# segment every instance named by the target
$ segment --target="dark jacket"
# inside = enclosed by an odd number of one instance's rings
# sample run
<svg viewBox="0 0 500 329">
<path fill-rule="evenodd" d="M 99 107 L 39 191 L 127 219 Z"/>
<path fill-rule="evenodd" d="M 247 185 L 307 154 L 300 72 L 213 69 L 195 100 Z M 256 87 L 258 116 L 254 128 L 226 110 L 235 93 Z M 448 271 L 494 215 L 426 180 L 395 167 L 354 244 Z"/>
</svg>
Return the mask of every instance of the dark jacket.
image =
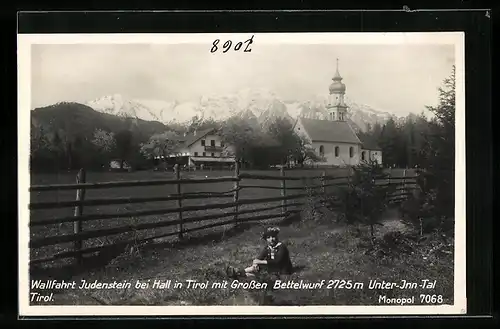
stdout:
<svg viewBox="0 0 500 329">
<path fill-rule="evenodd" d="M 267 270 L 272 273 L 291 274 L 293 268 L 288 249 L 283 243 L 279 242 L 275 247 L 268 246 L 264 247 L 258 257 L 258 259 L 267 261 Z"/>
</svg>

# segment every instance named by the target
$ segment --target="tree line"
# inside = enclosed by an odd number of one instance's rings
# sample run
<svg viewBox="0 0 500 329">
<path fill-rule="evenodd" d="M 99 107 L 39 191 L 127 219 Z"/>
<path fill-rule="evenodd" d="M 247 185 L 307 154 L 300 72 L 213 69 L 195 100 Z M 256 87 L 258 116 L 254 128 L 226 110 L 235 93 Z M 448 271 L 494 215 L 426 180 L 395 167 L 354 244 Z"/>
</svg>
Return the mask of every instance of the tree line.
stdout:
<svg viewBox="0 0 500 329">
<path fill-rule="evenodd" d="M 114 159 L 119 160 L 122 166 L 126 162 L 136 169 L 145 169 L 150 168 L 158 161 L 153 161 L 159 157 L 167 159 L 178 151 L 185 133 L 192 134 L 193 132 L 213 128 L 227 147 L 223 152 L 223 156 L 233 156 L 245 166 L 255 168 L 266 168 L 271 165 L 284 164 L 291 158 L 299 163 L 303 163 L 308 160 L 321 160 L 320 156 L 315 154 L 311 145 L 304 137 L 296 134 L 293 129 L 293 123 L 285 118 L 277 118 L 267 124 L 261 125 L 256 119 L 251 120 L 238 116 L 234 116 L 225 121 L 205 120 L 194 117 L 186 128 L 178 125 L 166 126 L 165 132 L 154 134 L 148 138 L 140 138 L 133 130 L 123 129 L 116 133 L 96 128 L 91 136 L 86 136 L 76 133 L 68 134 L 63 130 L 51 131 L 32 122 L 31 129 L 31 142 L 30 167 L 33 172 L 42 171 L 72 170 L 83 167 L 90 169 L 97 170 L 108 167 L 109 162 Z"/>
</svg>

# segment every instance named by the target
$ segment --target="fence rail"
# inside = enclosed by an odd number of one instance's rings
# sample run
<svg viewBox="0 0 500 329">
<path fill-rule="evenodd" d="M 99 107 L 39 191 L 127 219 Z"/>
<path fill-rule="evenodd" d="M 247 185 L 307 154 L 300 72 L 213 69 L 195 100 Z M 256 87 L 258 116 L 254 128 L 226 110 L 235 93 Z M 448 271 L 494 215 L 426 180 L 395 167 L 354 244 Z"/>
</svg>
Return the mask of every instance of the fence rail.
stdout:
<svg viewBox="0 0 500 329">
<path fill-rule="evenodd" d="M 131 243 L 144 242 L 175 235 L 182 239 L 186 233 L 227 225 L 239 225 L 247 222 L 286 217 L 299 212 L 304 203 L 299 200 L 312 196 L 326 196 L 328 187 L 339 187 L 347 185 L 351 176 L 338 177 L 327 175 L 324 171 L 318 176 L 301 177 L 287 176 L 283 167 L 278 175 L 259 175 L 240 172 L 239 164 L 235 164 L 234 176 L 211 178 L 181 178 L 179 166 L 175 166 L 175 179 L 88 183 L 85 172 L 82 168 L 77 175 L 75 184 L 33 185 L 28 190 L 40 192 L 62 190 L 76 190 L 76 197 L 74 201 L 55 201 L 29 203 L 30 211 L 74 207 L 74 215 L 43 220 L 30 220 L 29 228 L 73 222 L 73 233 L 69 234 L 32 238 L 28 244 L 31 249 L 66 243 L 73 243 L 73 250 L 60 252 L 48 257 L 30 260 L 30 264 L 38 264 L 66 258 L 73 258 L 76 263 L 81 263 L 84 254 L 97 252 L 114 247 L 125 246 Z M 156 197 L 130 197 L 85 199 L 87 189 L 94 189 L 151 186 L 174 185 L 177 193 Z M 91 239 L 144 230 L 162 228 L 176 226 L 178 230 L 138 239 L 127 240 L 96 247 L 83 248 L 83 241 Z M 84 231 L 82 223 L 90 221 L 140 217 L 167 214 L 177 214 L 177 219 L 138 223 L 97 230 Z M 176 201 L 176 207 L 130 211 L 122 213 L 102 213 L 84 214 L 84 207 L 159 202 Z M 416 184 L 415 176 L 407 178 L 405 170 L 403 177 L 392 177 L 377 181 L 378 185 L 396 185 L 393 202 L 404 200 Z M 200 192 L 182 193 L 183 184 L 208 184 L 221 182 L 234 182 L 233 189 L 222 192 Z M 280 196 L 242 199 L 239 192 L 244 189 L 272 189 L 280 191 Z M 232 202 L 215 203 L 203 205 L 184 205 L 182 200 L 209 199 L 232 198 Z M 231 208 L 230 212 L 188 217 L 183 217 L 186 212 Z M 279 186 L 241 184 L 245 179 L 281 182 Z M 231 217 L 231 219 L 192 228 L 185 228 L 186 224 L 226 218 Z M 280 205 L 266 206 L 243 210 L 240 206 L 265 204 L 279 201 Z M 281 209 L 280 213 L 256 215 L 254 214 L 277 209 Z M 286 181 L 302 181 L 302 186 L 289 186 Z M 307 193 L 288 193 L 288 191 L 299 191 L 301 190 Z M 315 180 L 319 180 L 320 184 L 310 184 Z M 253 215 L 244 217 L 240 215 Z"/>
</svg>

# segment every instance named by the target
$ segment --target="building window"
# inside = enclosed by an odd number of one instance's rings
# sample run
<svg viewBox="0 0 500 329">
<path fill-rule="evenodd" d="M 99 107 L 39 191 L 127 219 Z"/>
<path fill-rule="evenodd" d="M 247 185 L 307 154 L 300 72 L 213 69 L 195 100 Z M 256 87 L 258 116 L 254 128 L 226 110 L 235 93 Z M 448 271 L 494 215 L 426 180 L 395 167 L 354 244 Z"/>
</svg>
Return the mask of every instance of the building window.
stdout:
<svg viewBox="0 0 500 329">
<path fill-rule="evenodd" d="M 194 152 L 194 156 L 198 156 L 198 152 Z"/>
<path fill-rule="evenodd" d="M 211 146 L 214 147 L 215 147 L 215 140 L 211 140 Z"/>
<path fill-rule="evenodd" d="M 205 146 L 205 140 L 201 140 L 201 146 Z"/>
<path fill-rule="evenodd" d="M 334 151 L 335 153 L 335 157 L 339 157 L 339 148 L 340 147 L 336 146 Z"/>
<path fill-rule="evenodd" d="M 220 144 L 221 147 L 224 147 L 224 141 L 221 141 Z"/>
<path fill-rule="evenodd" d="M 319 148 L 319 150 L 320 156 L 324 156 L 324 147 L 322 144 Z"/>
<path fill-rule="evenodd" d="M 204 152 L 202 153 L 204 157 L 206 156 L 206 152 Z"/>
<path fill-rule="evenodd" d="M 363 162 L 365 159 L 365 151 L 362 151 L 361 158 Z"/>
<path fill-rule="evenodd" d="M 351 159 L 354 155 L 354 149 L 355 148 L 351 147 L 349 149 L 349 155 Z"/>
<path fill-rule="evenodd" d="M 213 157 L 215 157 L 215 153 L 212 152 L 211 155 Z"/>
</svg>

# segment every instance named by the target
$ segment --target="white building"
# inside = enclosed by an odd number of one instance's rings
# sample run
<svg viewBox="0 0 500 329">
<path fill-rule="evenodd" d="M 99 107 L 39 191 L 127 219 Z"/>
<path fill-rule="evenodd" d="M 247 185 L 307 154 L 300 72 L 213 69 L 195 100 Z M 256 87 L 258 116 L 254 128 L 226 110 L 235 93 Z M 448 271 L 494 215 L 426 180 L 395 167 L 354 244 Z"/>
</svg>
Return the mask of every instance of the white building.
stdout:
<svg viewBox="0 0 500 329">
<path fill-rule="evenodd" d="M 364 161 L 374 160 L 382 165 L 382 151 L 375 142 L 367 140 L 366 137 L 361 140 L 347 121 L 347 112 L 348 108 L 344 101 L 344 97 L 346 88 L 339 73 L 337 59 L 337 68 L 334 77 L 332 78 L 333 82 L 329 87 L 329 94 L 327 106 L 328 116 L 327 120 L 299 117 L 294 126 L 296 133 L 305 137 L 309 140 L 316 153 L 325 160 L 314 164 L 318 165 L 327 165 L 342 166 L 357 165 Z"/>
<path fill-rule="evenodd" d="M 204 129 L 206 130 L 195 131 L 189 134 L 185 134 L 178 137 L 179 146 L 175 152 L 169 157 L 176 158 L 177 162 L 190 167 L 201 167 L 202 165 L 205 167 L 211 166 L 230 165 L 235 162 L 234 157 L 224 155 L 230 151 L 231 146 L 225 145 L 216 129 Z"/>
</svg>

